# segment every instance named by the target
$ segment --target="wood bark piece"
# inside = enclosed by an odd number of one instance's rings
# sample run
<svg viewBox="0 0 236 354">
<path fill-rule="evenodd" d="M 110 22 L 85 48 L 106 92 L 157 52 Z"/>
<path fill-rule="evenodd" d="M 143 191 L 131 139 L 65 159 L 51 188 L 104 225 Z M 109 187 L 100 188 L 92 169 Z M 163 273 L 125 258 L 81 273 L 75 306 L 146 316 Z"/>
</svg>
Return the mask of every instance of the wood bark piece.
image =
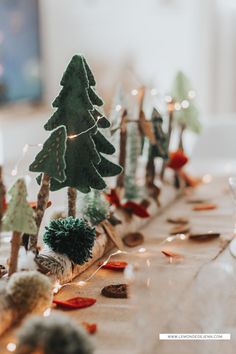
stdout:
<svg viewBox="0 0 236 354">
<path fill-rule="evenodd" d="M 37 257 L 37 264 L 40 269 L 40 264 L 42 264 L 44 269 L 48 269 L 50 278 L 54 281 L 64 284 L 71 281 L 92 265 L 94 263 L 114 248 L 114 243 L 104 230 L 96 239 L 92 251 L 92 257 L 84 264 L 82 266 L 73 264 L 66 255 L 56 253 L 45 246 L 44 248 Z M 148 210 L 151 217 L 147 219 L 143 219 L 133 215 L 128 221 L 125 214 L 122 210 L 117 209 L 115 213 L 116 217 L 122 221 L 122 223 L 115 226 L 115 231 L 119 238 L 122 239 L 129 233 L 139 230 L 153 217 L 160 213 L 182 194 L 182 191 L 176 191 L 171 185 L 166 185 L 160 196 L 161 207 L 158 207 L 153 199 L 149 199 L 150 203 Z"/>
<path fill-rule="evenodd" d="M 170 143 L 172 132 L 173 124 L 174 106 L 174 102 L 172 99 L 172 101 L 168 103 L 169 120 L 168 125 L 168 151 L 169 149 Z M 161 180 L 165 180 L 164 179 L 165 170 L 167 162 L 163 160 L 162 168 L 161 171 L 160 176 Z"/>
<path fill-rule="evenodd" d="M 69 187 L 67 191 L 68 193 L 68 216 L 76 217 L 76 206 L 77 194 L 77 190 L 74 188 Z"/>
<path fill-rule="evenodd" d="M 21 243 L 21 233 L 14 231 L 12 235 L 11 244 L 11 251 L 9 261 L 9 270 L 8 275 L 11 276 L 15 271 L 16 273 L 17 269 L 18 256 Z"/>
<path fill-rule="evenodd" d="M 49 199 L 50 178 L 50 176 L 46 174 L 43 174 L 41 182 L 41 186 L 38 195 L 37 200 L 36 217 L 35 219 L 38 230 L 38 232 L 47 206 Z M 30 235 L 29 249 L 36 252 L 37 248 L 38 237 L 38 233 L 35 235 Z"/>
</svg>

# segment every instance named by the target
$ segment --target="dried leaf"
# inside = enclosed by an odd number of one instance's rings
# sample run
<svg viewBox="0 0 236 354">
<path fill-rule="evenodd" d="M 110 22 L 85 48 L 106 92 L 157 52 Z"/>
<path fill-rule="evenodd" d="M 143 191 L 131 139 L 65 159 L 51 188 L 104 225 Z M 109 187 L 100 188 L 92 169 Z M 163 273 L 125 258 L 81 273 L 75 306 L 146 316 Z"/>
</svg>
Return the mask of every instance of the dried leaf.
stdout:
<svg viewBox="0 0 236 354">
<path fill-rule="evenodd" d="M 189 237 L 189 239 L 198 241 L 202 241 L 211 240 L 219 237 L 220 235 L 220 233 L 208 232 L 206 233 L 194 234 L 190 234 Z"/>
<path fill-rule="evenodd" d="M 112 261 L 110 262 L 109 262 L 103 265 L 102 268 L 105 269 L 113 270 L 118 271 L 122 271 L 127 267 L 128 263 L 124 261 Z M 104 263 L 100 262 L 99 263 L 98 265 L 100 266 Z"/>
<path fill-rule="evenodd" d="M 66 300 L 59 300 L 55 299 L 54 298 L 53 303 L 60 307 L 66 308 L 69 309 L 78 309 L 87 307 L 91 306 L 96 303 L 96 299 L 92 298 L 77 297 Z"/>
<path fill-rule="evenodd" d="M 192 209 L 192 210 L 197 211 L 202 211 L 213 210 L 217 208 L 217 205 L 215 204 L 202 204 L 198 205 L 195 205 Z"/>
<path fill-rule="evenodd" d="M 144 235 L 139 232 L 128 233 L 123 239 L 123 243 L 124 242 L 126 246 L 130 247 L 134 247 L 138 246 L 144 242 Z"/>
<path fill-rule="evenodd" d="M 97 331 L 97 324 L 95 323 L 91 323 L 91 324 L 87 322 L 82 322 L 82 325 L 89 335 L 90 334 L 95 334 Z"/>
<path fill-rule="evenodd" d="M 167 164 L 168 167 L 174 170 L 178 170 L 182 168 L 188 161 L 188 157 L 186 156 L 182 150 L 178 150 L 174 152 L 171 152 L 170 154 L 170 158 Z"/>
<path fill-rule="evenodd" d="M 161 251 L 166 257 L 171 258 L 180 259 L 184 258 L 184 256 L 180 254 L 167 250 L 161 250 Z"/>
</svg>

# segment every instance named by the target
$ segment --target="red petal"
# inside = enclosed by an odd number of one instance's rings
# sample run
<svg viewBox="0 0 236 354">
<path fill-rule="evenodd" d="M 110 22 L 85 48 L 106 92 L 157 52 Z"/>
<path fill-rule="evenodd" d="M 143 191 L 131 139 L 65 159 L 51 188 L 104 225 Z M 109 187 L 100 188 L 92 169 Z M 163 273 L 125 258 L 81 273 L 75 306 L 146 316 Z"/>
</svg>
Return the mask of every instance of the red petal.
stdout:
<svg viewBox="0 0 236 354">
<path fill-rule="evenodd" d="M 182 150 L 178 150 L 174 152 L 171 152 L 170 154 L 170 158 L 168 162 L 167 166 L 173 169 L 174 170 L 178 170 L 182 168 L 188 161 L 188 157 L 186 156 Z"/>
<path fill-rule="evenodd" d="M 108 262 L 108 263 L 103 265 L 102 268 L 112 270 L 116 270 L 121 271 L 119 270 L 124 270 L 128 264 L 127 262 L 123 261 L 111 261 L 113 262 Z M 102 264 L 102 262 L 100 262 L 99 265 L 100 267 Z"/>
<path fill-rule="evenodd" d="M 161 250 L 161 251 L 166 257 L 179 259 L 184 257 L 180 254 L 167 250 Z"/>
<path fill-rule="evenodd" d="M 120 206 L 121 205 L 119 196 L 118 195 L 115 189 L 111 189 L 110 194 L 105 194 L 106 199 L 108 200 L 110 204 L 117 206 Z"/>
<path fill-rule="evenodd" d="M 83 322 L 82 324 L 85 329 L 89 334 L 93 334 L 97 332 L 97 324 L 95 323 L 91 323 L 91 324 L 87 322 Z"/>
<path fill-rule="evenodd" d="M 122 205 L 123 208 L 128 210 L 132 212 L 132 214 L 133 214 L 142 218 L 146 218 L 150 216 L 150 215 L 146 209 L 141 205 L 131 201 L 129 201 L 123 204 Z"/>
<path fill-rule="evenodd" d="M 64 301 L 55 299 L 53 301 L 54 304 L 56 304 L 61 307 L 71 309 L 76 309 L 88 307 L 96 303 L 96 299 L 90 298 L 77 297 L 75 298 L 69 299 Z"/>
</svg>

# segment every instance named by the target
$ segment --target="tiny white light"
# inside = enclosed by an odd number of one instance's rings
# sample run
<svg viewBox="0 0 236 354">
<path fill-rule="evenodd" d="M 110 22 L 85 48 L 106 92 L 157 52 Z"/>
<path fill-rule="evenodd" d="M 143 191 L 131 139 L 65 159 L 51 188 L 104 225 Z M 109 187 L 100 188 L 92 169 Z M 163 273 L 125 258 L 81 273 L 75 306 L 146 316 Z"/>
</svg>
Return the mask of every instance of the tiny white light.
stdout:
<svg viewBox="0 0 236 354">
<path fill-rule="evenodd" d="M 43 313 L 44 318 L 45 317 L 49 317 L 51 313 L 51 308 L 46 309 Z"/>
<path fill-rule="evenodd" d="M 196 96 L 196 92 L 194 90 L 190 90 L 188 93 L 188 97 L 191 99 L 195 98 Z"/>
<path fill-rule="evenodd" d="M 8 343 L 6 347 L 9 352 L 14 352 L 16 349 L 16 344 L 14 343 Z"/>
<path fill-rule="evenodd" d="M 176 111 L 180 111 L 181 109 L 181 104 L 178 102 L 176 102 L 174 106 L 174 107 Z"/>
<path fill-rule="evenodd" d="M 158 92 L 156 88 L 152 88 L 150 92 L 152 96 L 158 95 L 157 94 Z"/>
<path fill-rule="evenodd" d="M 81 286 L 81 287 L 86 285 L 86 281 L 80 281 L 76 283 L 78 284 L 77 285 Z"/>
<path fill-rule="evenodd" d="M 207 183 L 206 184 L 211 182 L 213 178 L 212 177 L 210 174 L 207 174 L 203 176 L 202 179 L 203 183 Z"/>
<path fill-rule="evenodd" d="M 17 174 L 17 169 L 15 167 L 11 172 L 12 177 L 13 176 L 16 176 Z"/>
<path fill-rule="evenodd" d="M 168 103 L 171 103 L 172 101 L 172 97 L 170 95 L 166 95 L 165 97 L 165 101 Z"/>
<path fill-rule="evenodd" d="M 186 239 L 186 235 L 184 234 L 180 234 L 179 237 L 181 240 L 185 240 Z"/>
<path fill-rule="evenodd" d="M 151 263 L 149 259 L 146 260 L 147 267 L 150 267 L 151 265 Z"/>
<path fill-rule="evenodd" d="M 175 238 L 172 236 L 168 237 L 167 237 L 166 241 L 169 242 L 170 242 Z"/>
<path fill-rule="evenodd" d="M 181 103 L 182 108 L 185 109 L 189 108 L 190 105 L 188 100 L 183 100 Z"/>
<path fill-rule="evenodd" d="M 146 248 L 143 248 L 143 247 L 139 249 L 138 252 L 141 253 L 145 253 L 146 252 Z"/>
<path fill-rule="evenodd" d="M 115 109 L 118 113 L 122 108 L 123 107 L 119 104 L 117 104 L 115 108 Z"/>
<path fill-rule="evenodd" d="M 57 294 L 62 287 L 59 282 L 56 282 L 55 287 L 54 285 L 53 293 L 56 294 Z"/>
<path fill-rule="evenodd" d="M 131 92 L 132 95 L 135 96 L 138 94 L 138 90 L 137 89 L 133 89 Z"/>
</svg>

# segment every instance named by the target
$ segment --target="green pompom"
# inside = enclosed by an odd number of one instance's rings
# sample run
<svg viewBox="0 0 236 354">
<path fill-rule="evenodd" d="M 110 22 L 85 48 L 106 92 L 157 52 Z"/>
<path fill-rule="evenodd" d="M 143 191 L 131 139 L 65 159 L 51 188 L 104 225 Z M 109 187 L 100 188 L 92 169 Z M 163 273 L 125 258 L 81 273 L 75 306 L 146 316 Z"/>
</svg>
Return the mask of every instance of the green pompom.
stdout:
<svg viewBox="0 0 236 354">
<path fill-rule="evenodd" d="M 88 223 L 84 220 L 71 217 L 68 217 L 64 219 L 55 220 L 51 221 L 48 227 L 46 227 L 46 231 L 43 238 L 44 242 L 55 252 L 62 254 L 66 254 L 73 263 L 81 265 L 88 261 L 88 259 L 92 257 L 92 250 L 95 240 L 96 232 L 94 228 L 90 227 Z"/>
</svg>

